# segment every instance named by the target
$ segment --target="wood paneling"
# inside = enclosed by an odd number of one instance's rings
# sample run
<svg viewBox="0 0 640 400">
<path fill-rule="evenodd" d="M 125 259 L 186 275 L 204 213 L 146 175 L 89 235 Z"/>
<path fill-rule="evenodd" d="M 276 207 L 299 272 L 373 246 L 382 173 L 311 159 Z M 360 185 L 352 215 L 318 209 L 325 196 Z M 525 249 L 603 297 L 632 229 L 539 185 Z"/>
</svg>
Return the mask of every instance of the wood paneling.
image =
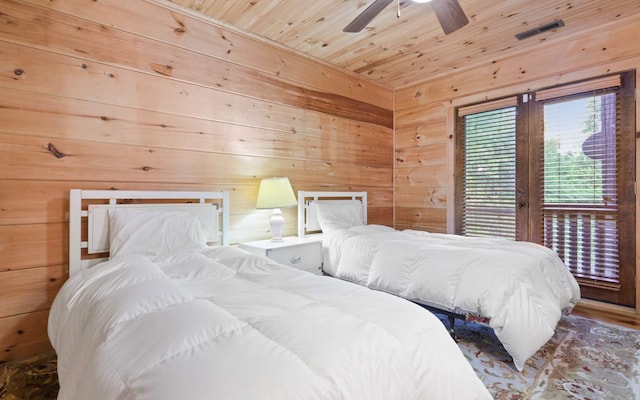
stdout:
<svg viewBox="0 0 640 400">
<path fill-rule="evenodd" d="M 631 37 L 635 37 L 640 30 L 640 17 L 636 17 L 619 22 L 595 28 L 586 26 L 584 33 L 569 40 L 556 40 L 530 51 L 518 53 L 510 57 L 496 59 L 489 63 L 475 65 L 473 69 L 452 74 L 396 91 L 396 112 L 400 115 L 419 112 L 424 107 L 432 107 L 436 104 L 478 93 L 475 103 L 489 97 L 495 98 L 525 91 L 531 88 L 532 81 L 540 81 L 541 87 L 548 87 L 566 82 L 570 82 L 585 79 L 583 69 L 587 67 L 597 68 L 588 74 L 593 77 L 615 72 L 612 68 L 611 61 L 637 57 L 638 49 Z"/>
<path fill-rule="evenodd" d="M 292 0 L 241 2 L 222 0 L 170 0 L 175 3 L 230 23 L 298 50 L 362 74 L 393 87 L 415 86 L 418 82 L 429 81 L 432 77 L 453 74 L 462 69 L 472 69 L 480 63 L 489 64 L 493 60 L 505 58 L 517 52 L 527 52 L 556 39 L 576 40 L 589 27 L 594 28 L 612 22 L 623 25 L 626 18 L 640 13 L 640 3 L 636 0 L 583 0 L 570 2 L 562 0 L 458 0 L 470 23 L 454 33 L 445 36 L 433 12 L 431 4 L 420 4 L 410 1 L 400 1 L 400 17 L 396 15 L 396 4 L 389 5 L 360 33 L 345 33 L 341 30 L 373 1 L 315 0 Z M 550 30 L 522 41 L 516 39 L 515 34 L 549 23 L 560 18 L 566 23 L 562 28 Z M 551 65 L 562 61 L 554 59 Z"/>
<path fill-rule="evenodd" d="M 412 229 L 421 230 L 438 233 L 446 233 L 446 230 L 442 228 L 446 219 L 446 209 L 442 208 L 434 208 L 430 209 L 418 208 L 403 207 L 396 209 L 395 213 L 396 229 Z"/>
<path fill-rule="evenodd" d="M 44 176 L 54 180 L 84 180 L 89 174 L 94 180 L 132 182 L 200 183 L 202 182 L 250 183 L 261 177 L 287 175 L 294 182 L 303 182 L 311 184 L 355 185 L 384 187 L 390 185 L 392 174 L 390 168 L 351 165 L 322 161 L 295 160 L 241 155 L 215 154 L 204 151 L 187 151 L 137 146 L 126 146 L 78 141 L 54 140 L 50 138 L 30 137 L 0 134 L 3 145 L 0 149 L 0 157 L 6 161 L 7 168 L 0 170 L 0 179 L 39 179 Z"/>
<path fill-rule="evenodd" d="M 229 68 L 228 62 L 183 48 L 156 41 L 144 40 L 130 33 L 121 31 L 90 21 L 80 21 L 76 18 L 57 13 L 48 13 L 44 22 L 38 10 L 18 2 L 8 1 L 4 5 L 4 18 L 8 23 L 21 26 L 21 31 L 8 31 L 4 40 L 37 46 L 47 42 L 47 49 L 73 56 L 81 55 L 83 60 L 89 59 L 171 77 L 184 82 L 196 82 L 230 92 L 251 94 L 257 98 L 298 107 L 304 106 L 309 109 L 336 115 L 344 114 L 348 118 L 376 123 L 389 127 L 392 123 L 392 110 L 337 94 L 322 92 L 302 83 L 293 84 L 252 68 L 239 65 Z M 330 101 L 315 102 L 309 99 L 328 97 Z M 118 90 L 117 86 L 110 85 L 114 90 Z M 85 63 L 86 69 L 90 69 L 90 65 Z"/>
<path fill-rule="evenodd" d="M 49 349 L 45 323 L 51 301 L 67 277 L 68 249 L 68 194 L 70 188 L 136 190 L 228 190 L 231 195 L 231 243 L 268 238 L 270 212 L 254 209 L 260 178 L 271 176 L 288 176 L 295 190 L 364 190 L 369 192 L 371 221 L 393 225 L 393 94 L 391 89 L 211 21 L 149 1 L 9 0 L 0 3 L 0 182 L 0 347 L 3 360 L 18 358 Z M 285 235 L 295 235 L 297 214 L 295 208 L 285 210 Z"/>
<path fill-rule="evenodd" d="M 310 111 L 307 119 L 290 120 L 281 116 L 291 112 L 287 108 L 272 104 L 259 121 L 255 114 L 251 122 L 260 126 L 234 121 L 221 121 L 209 119 L 199 119 L 178 115 L 111 105 L 102 105 L 98 107 L 92 102 L 5 88 L 0 99 L 0 118 L 3 122 L 0 133 L 133 145 L 139 145 L 188 150 L 205 150 L 235 154 L 321 160 L 330 156 L 335 161 L 347 163 L 387 166 L 393 150 L 388 147 L 379 147 L 372 144 L 389 139 L 389 130 L 370 124 L 365 124 Z"/>
<path fill-rule="evenodd" d="M 48 310 L 54 298 L 62 284 L 67 279 L 67 273 L 63 265 L 57 265 L 57 266 L 34 268 L 23 270 L 10 271 L 2 274 L 2 280 L 0 280 L 0 318 L 9 316 L 37 311 Z"/>
<path fill-rule="evenodd" d="M 68 232 L 66 223 L 41 223 L 37 224 L 11 225 L 0 226 L 0 280 L 7 279 L 1 273 L 7 271 L 54 265 L 66 264 L 68 259 Z"/>
<path fill-rule="evenodd" d="M 22 2 L 40 6 L 76 17 L 71 26 L 81 24 L 84 19 L 98 23 L 101 30 L 107 31 L 111 28 L 130 33 L 143 38 L 152 38 L 158 42 L 166 43 L 226 61 L 230 70 L 240 65 L 292 82 L 349 98 L 363 101 L 387 109 L 392 109 L 392 99 L 389 95 L 389 88 L 325 64 L 320 64 L 319 60 L 301 56 L 276 44 L 256 40 L 255 36 L 249 35 L 223 24 L 170 8 L 165 7 L 163 3 L 145 0 L 125 2 L 118 0 L 86 1 L 78 0 L 52 2 L 48 0 L 26 0 Z M 155 63 L 159 65 L 171 66 L 171 63 Z M 46 18 L 47 14 L 41 14 L 39 18 Z"/>
<path fill-rule="evenodd" d="M 195 117 L 223 120 L 230 117 L 244 121 L 245 114 L 250 111 L 259 117 L 266 118 L 270 110 L 270 101 L 256 101 L 252 92 L 240 94 L 203 86 L 201 82 L 189 83 L 174 79 L 168 79 L 116 66 L 88 61 L 84 59 L 62 55 L 24 47 L 16 44 L 0 42 L 0 71 L 6 71 L 0 77 L 0 87 L 20 89 L 27 87 L 38 93 L 81 99 L 89 101 Z M 332 115 L 341 116 L 357 121 L 368 122 L 392 129 L 391 111 L 382 113 L 378 107 L 368 107 L 360 102 L 348 101 L 336 95 L 317 93 L 306 93 L 312 97 L 297 101 L 293 106 L 315 111 L 328 112 Z M 135 89 L 135 96 L 117 96 L 130 90 Z M 293 92 L 288 86 L 274 90 Z M 51 79 L 51 76 L 63 76 L 67 79 Z M 291 119 L 293 110 L 287 109 L 286 113 Z"/>
<path fill-rule="evenodd" d="M 52 349 L 51 345 L 46 334 L 47 326 L 47 321 L 49 312 L 47 310 L 17 315 L 10 317 L 0 318 L 0 362 L 21 359 L 36 354 L 43 353 Z"/>
</svg>

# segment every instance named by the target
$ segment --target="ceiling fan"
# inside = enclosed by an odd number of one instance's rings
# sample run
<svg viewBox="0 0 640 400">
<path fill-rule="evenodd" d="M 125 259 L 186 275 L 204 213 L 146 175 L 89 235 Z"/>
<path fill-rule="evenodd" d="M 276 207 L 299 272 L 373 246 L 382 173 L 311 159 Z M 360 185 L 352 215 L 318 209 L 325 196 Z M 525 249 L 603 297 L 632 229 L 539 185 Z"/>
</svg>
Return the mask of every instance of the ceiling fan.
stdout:
<svg viewBox="0 0 640 400">
<path fill-rule="evenodd" d="M 468 24 L 468 20 L 457 0 L 431 0 L 433 10 L 445 34 L 453 32 Z M 376 0 L 368 7 L 349 24 L 342 31 L 352 33 L 360 32 L 368 24 L 386 7 L 395 0 Z M 429 0 L 413 0 L 421 3 L 431 1 Z M 399 15 L 399 2 L 398 4 L 398 17 Z"/>
</svg>

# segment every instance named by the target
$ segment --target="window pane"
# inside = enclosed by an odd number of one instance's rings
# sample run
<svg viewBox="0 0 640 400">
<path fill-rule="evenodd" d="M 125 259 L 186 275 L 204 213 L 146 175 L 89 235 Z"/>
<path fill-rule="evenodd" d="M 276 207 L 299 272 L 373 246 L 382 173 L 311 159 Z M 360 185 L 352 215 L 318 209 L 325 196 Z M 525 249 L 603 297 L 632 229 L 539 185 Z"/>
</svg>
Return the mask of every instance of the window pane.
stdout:
<svg viewBox="0 0 640 400">
<path fill-rule="evenodd" d="M 544 198 L 546 204 L 559 203 L 557 204 L 578 203 L 609 205 L 615 202 L 616 184 L 615 162 L 616 152 L 615 108 L 615 93 L 611 93 L 552 103 L 544 105 Z"/>
<path fill-rule="evenodd" d="M 464 116 L 464 204 L 462 234 L 469 236 L 497 236 L 515 239 L 515 235 L 516 153 L 516 110 L 514 106 L 501 109 L 482 112 Z"/>
</svg>

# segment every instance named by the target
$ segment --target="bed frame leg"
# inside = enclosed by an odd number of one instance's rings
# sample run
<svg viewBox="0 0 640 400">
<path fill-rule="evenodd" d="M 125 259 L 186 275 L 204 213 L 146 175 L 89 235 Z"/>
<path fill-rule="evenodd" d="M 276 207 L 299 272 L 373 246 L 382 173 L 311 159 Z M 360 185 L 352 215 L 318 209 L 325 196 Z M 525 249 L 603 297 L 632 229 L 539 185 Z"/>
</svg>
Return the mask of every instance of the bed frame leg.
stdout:
<svg viewBox="0 0 640 400">
<path fill-rule="evenodd" d="M 449 328 L 449 333 L 453 339 L 453 340 L 457 342 L 457 339 L 455 333 L 455 318 L 453 315 L 449 315 L 448 318 L 450 327 Z"/>
<path fill-rule="evenodd" d="M 448 311 L 441 310 L 430 306 L 424 305 L 417 303 L 419 305 L 436 314 L 442 315 L 446 315 L 449 323 L 448 332 L 455 342 L 457 342 L 457 338 L 455 332 L 455 318 L 461 319 L 465 319 L 461 315 Z M 443 325 L 447 325 L 446 324 L 443 320 Z"/>
</svg>

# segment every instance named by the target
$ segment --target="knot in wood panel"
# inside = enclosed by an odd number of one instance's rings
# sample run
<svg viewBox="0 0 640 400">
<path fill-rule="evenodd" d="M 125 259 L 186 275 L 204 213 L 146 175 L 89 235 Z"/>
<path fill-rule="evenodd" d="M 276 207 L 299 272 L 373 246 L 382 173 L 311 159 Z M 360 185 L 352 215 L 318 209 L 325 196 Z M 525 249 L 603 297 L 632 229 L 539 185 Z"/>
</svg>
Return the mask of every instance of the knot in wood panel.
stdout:
<svg viewBox="0 0 640 400">
<path fill-rule="evenodd" d="M 174 28 L 174 32 L 180 34 L 182 34 L 186 32 L 186 26 L 184 22 L 179 19 L 177 15 L 172 14 L 172 16 L 174 20 L 178 25 L 178 27 Z"/>
<path fill-rule="evenodd" d="M 47 147 L 48 152 L 49 152 L 59 159 L 65 157 L 66 155 L 67 154 L 63 153 L 56 148 L 52 143 L 49 143 Z"/>
<path fill-rule="evenodd" d="M 169 65 L 165 65 L 153 63 L 149 63 L 150 66 L 152 70 L 159 74 L 166 76 L 172 76 L 172 73 L 173 67 Z"/>
</svg>

